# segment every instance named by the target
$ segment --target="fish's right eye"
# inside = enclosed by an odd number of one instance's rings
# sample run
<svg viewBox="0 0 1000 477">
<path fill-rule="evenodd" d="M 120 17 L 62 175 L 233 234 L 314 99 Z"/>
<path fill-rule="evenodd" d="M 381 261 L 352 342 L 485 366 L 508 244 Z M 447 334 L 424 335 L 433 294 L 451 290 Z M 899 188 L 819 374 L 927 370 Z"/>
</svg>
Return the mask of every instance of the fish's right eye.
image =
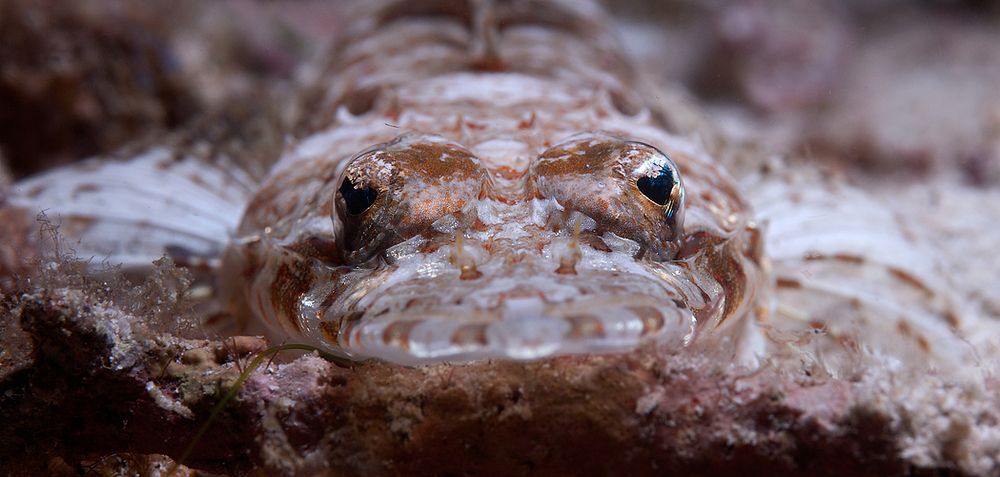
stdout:
<svg viewBox="0 0 1000 477">
<path fill-rule="evenodd" d="M 348 263 L 360 263 L 391 246 L 419 235 L 430 237 L 436 233 L 430 225 L 445 216 L 459 213 L 470 201 L 477 200 L 489 178 L 476 157 L 459 145 L 438 136 L 411 133 L 405 134 L 390 142 L 379 144 L 360 153 L 350 160 L 343 172 L 341 181 L 335 193 L 332 218 L 338 227 L 338 237 Z"/>
</svg>

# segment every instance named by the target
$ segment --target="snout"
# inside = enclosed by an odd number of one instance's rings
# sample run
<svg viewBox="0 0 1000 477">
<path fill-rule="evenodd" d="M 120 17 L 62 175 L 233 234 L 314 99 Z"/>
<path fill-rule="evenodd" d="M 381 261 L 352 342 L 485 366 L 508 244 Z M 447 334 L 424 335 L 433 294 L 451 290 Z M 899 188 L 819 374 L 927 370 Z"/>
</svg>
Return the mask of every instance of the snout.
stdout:
<svg viewBox="0 0 1000 477">
<path fill-rule="evenodd" d="M 555 355 L 628 351 L 647 339 L 682 348 L 693 339 L 697 328 L 695 315 L 686 305 L 681 293 L 655 277 L 623 272 L 602 272 L 581 270 L 572 275 L 548 274 L 515 274 L 464 280 L 453 277 L 417 277 L 399 282 L 384 290 L 371 293 L 364 313 L 355 315 L 340 328 L 337 346 L 364 356 L 373 356 L 403 364 L 416 364 L 433 361 L 462 361 L 498 358 L 528 360 Z"/>
</svg>

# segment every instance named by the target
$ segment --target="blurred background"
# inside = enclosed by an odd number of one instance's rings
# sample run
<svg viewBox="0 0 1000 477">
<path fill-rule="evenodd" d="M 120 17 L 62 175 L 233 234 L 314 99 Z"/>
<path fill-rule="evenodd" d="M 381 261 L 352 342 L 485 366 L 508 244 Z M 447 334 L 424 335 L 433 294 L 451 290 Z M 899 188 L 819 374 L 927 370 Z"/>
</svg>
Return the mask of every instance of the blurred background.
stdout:
<svg viewBox="0 0 1000 477">
<path fill-rule="evenodd" d="M 818 0 L 687 0 L 607 2 L 627 50 L 652 80 L 685 91 L 727 134 L 749 139 L 772 150 L 803 155 L 869 174 L 919 178 L 932 174 L 956 175 L 961 183 L 986 188 L 1000 179 L 1000 8 L 988 1 Z M 205 137 L 257 137 L 264 131 L 294 132 L 296 86 L 341 29 L 354 1 L 250 0 L 143 2 L 116 0 L 0 0 L 0 152 L 14 178 L 79 158 L 113 150 L 127 143 L 198 121 L 208 129 L 239 129 L 240 133 Z"/>
</svg>

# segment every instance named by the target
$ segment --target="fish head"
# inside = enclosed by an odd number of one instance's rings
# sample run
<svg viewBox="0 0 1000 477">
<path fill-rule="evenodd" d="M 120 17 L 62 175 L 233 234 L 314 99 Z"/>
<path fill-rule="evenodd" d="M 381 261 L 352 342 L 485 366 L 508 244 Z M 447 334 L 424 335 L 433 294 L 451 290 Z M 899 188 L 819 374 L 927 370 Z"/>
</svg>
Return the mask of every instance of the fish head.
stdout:
<svg viewBox="0 0 1000 477">
<path fill-rule="evenodd" d="M 690 345 L 701 335 L 738 337 L 755 300 L 761 260 L 759 236 L 731 182 L 715 169 L 697 171 L 700 161 L 684 150 L 671 151 L 612 132 L 594 131 L 573 134 L 529 157 L 521 168 L 496 167 L 497 147 L 470 146 L 433 134 L 409 133 L 365 149 L 334 169 L 298 207 L 311 203 L 317 218 L 285 224 L 292 231 L 250 241 L 257 259 L 248 294 L 257 314 L 285 329 L 352 357 L 373 357 L 406 364 L 492 358 L 531 359 L 554 355 L 631 350 L 648 339 L 677 349 Z M 326 220 L 322 234 L 300 224 Z M 293 184 L 270 185 L 287 191 Z"/>
</svg>

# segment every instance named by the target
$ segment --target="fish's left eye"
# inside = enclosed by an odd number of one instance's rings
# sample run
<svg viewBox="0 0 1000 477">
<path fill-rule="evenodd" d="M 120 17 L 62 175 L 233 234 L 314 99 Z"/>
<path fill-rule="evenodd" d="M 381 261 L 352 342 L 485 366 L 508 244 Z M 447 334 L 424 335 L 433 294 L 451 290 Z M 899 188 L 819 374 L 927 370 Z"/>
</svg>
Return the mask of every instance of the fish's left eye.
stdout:
<svg viewBox="0 0 1000 477">
<path fill-rule="evenodd" d="M 374 203 L 378 196 L 377 191 L 370 186 L 358 187 L 346 176 L 339 190 L 344 199 L 347 211 L 351 215 L 359 215 L 371 207 Z"/>
<path fill-rule="evenodd" d="M 534 193 L 541 197 L 556 200 L 564 209 L 577 211 L 595 220 L 598 232 L 606 231 L 637 242 L 659 260 L 670 260 L 676 255 L 683 232 L 684 192 L 680 169 L 666 154 L 652 145 L 599 132 L 591 132 L 578 135 L 543 152 L 536 160 L 531 171 Z"/>
<path fill-rule="evenodd" d="M 672 172 L 667 166 L 663 166 L 655 176 L 640 177 L 637 181 L 637 187 L 644 196 L 656 203 L 660 205 L 666 205 L 670 199 L 671 192 L 677 184 Z"/>
<path fill-rule="evenodd" d="M 636 186 L 642 195 L 657 205 L 666 207 L 665 215 L 669 219 L 673 218 L 679 210 L 683 196 L 683 191 L 677 169 L 670 160 L 663 155 L 665 162 L 661 164 L 657 163 L 646 165 L 646 169 L 651 171 L 647 175 L 640 177 L 636 180 Z"/>
</svg>

